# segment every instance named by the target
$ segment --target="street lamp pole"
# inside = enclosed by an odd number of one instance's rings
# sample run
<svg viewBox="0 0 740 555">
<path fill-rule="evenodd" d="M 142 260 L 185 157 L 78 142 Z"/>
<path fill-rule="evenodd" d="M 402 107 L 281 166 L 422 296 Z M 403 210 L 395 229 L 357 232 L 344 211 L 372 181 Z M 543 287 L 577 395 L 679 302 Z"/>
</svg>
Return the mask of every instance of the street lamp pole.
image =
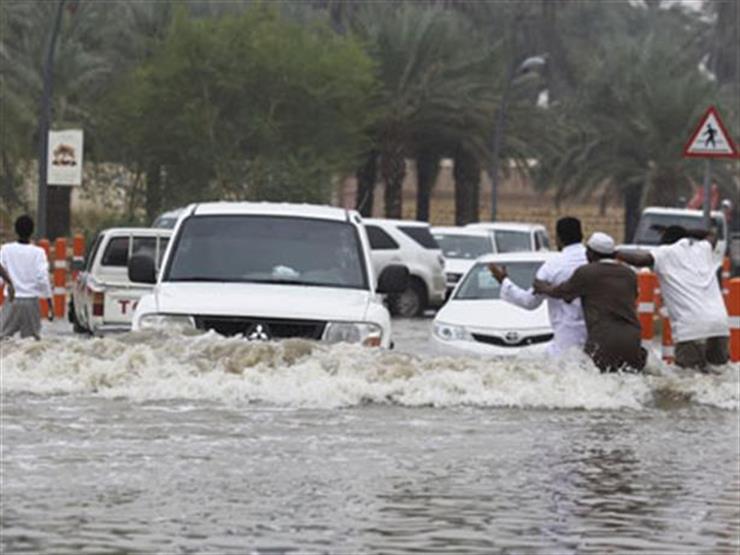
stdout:
<svg viewBox="0 0 740 555">
<path fill-rule="evenodd" d="M 38 179 L 37 224 L 38 236 L 45 237 L 47 233 L 47 179 L 49 135 L 49 130 L 51 119 L 51 103 L 53 92 L 53 64 L 57 38 L 59 33 L 65 0 L 59 0 L 48 46 L 43 72 L 43 88 L 38 126 L 39 134 Z"/>
</svg>

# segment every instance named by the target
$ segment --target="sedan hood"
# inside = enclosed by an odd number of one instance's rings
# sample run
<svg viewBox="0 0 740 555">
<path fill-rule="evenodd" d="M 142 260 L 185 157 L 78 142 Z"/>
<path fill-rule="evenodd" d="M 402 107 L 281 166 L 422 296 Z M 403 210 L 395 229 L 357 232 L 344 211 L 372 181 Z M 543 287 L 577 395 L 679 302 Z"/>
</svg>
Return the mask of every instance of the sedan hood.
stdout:
<svg viewBox="0 0 740 555">
<path fill-rule="evenodd" d="M 209 283 L 162 283 L 155 288 L 154 294 L 157 311 L 161 313 L 197 315 L 251 316 L 269 318 L 303 319 L 349 321 L 364 321 L 372 294 L 366 290 L 290 285 L 235 283 Z"/>
<path fill-rule="evenodd" d="M 447 303 L 437 314 L 436 320 L 448 324 L 457 325 L 476 330 L 499 330 L 503 331 L 516 330 L 541 329 L 550 327 L 549 317 L 546 303 L 531 311 L 523 309 L 501 300 L 454 300 Z"/>
</svg>

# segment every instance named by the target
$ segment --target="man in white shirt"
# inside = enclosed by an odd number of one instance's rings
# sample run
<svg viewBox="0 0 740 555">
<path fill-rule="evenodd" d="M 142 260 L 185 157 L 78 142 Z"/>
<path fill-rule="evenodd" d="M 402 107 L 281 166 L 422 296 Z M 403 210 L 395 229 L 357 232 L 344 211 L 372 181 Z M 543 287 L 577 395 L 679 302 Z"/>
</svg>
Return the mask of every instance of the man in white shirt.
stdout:
<svg viewBox="0 0 740 555">
<path fill-rule="evenodd" d="M 718 267 L 712 255 L 717 238 L 713 233 L 703 230 L 689 231 L 679 226 L 670 226 L 663 231 L 661 246 L 651 252 L 619 252 L 617 258 L 634 266 L 652 266 L 658 278 L 664 303 L 668 313 L 675 343 L 675 359 L 677 365 L 706 372 L 709 365 L 725 365 L 729 358 L 729 320 L 716 273 Z"/>
<path fill-rule="evenodd" d="M 493 264 L 488 266 L 492 274 L 501 284 L 501 299 L 528 310 L 535 310 L 547 298 L 549 316 L 554 334 L 553 339 L 548 346 L 548 355 L 557 356 L 573 348 L 581 351 L 586 343 L 587 331 L 580 299 L 576 299 L 571 303 L 537 294 L 531 289 L 525 290 L 519 287 L 508 278 L 505 269 Z M 586 256 L 586 250 L 582 243 L 583 238 L 580 221 L 572 216 L 559 219 L 556 225 L 556 240 L 560 255 L 545 262 L 539 269 L 535 279 L 557 285 L 566 282 L 577 268 L 588 263 Z"/>
<path fill-rule="evenodd" d="M 6 271 L 12 285 L 8 288 L 10 293 L 14 292 L 3 305 L 0 315 L 0 339 L 20 333 L 22 338 L 33 337 L 40 340 L 41 323 L 39 305 L 39 298 L 48 298 L 49 320 L 53 320 L 48 262 L 44 250 L 29 243 L 34 229 L 33 219 L 24 214 L 15 221 L 15 229 L 19 241 L 3 245 L 0 249 L 0 264 Z"/>
</svg>

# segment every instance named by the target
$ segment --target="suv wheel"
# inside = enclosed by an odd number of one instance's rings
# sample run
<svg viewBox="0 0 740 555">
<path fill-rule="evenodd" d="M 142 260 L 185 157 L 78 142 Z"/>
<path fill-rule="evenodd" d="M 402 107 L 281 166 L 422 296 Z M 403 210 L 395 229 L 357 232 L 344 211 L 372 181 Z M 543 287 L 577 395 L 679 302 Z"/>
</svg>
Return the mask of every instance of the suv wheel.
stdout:
<svg viewBox="0 0 740 555">
<path fill-rule="evenodd" d="M 424 287 L 415 280 L 412 280 L 406 290 L 399 294 L 389 297 L 389 308 L 392 315 L 408 318 L 422 316 L 427 305 Z"/>
</svg>

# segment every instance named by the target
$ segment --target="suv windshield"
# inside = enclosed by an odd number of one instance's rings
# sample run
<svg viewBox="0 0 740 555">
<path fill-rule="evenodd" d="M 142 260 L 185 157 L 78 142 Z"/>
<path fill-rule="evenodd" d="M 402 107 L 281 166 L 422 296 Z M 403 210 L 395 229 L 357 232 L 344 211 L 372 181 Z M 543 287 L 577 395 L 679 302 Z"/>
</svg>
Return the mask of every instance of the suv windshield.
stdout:
<svg viewBox="0 0 740 555">
<path fill-rule="evenodd" d="M 532 247 L 530 233 L 525 231 L 515 231 L 495 230 L 494 234 L 497 250 L 500 253 L 514 252 L 531 251 Z"/>
<path fill-rule="evenodd" d="M 444 257 L 454 259 L 466 259 L 473 260 L 484 254 L 493 252 L 492 244 L 488 237 L 466 235 L 444 234 L 434 234 L 434 237 L 442 250 Z"/>
<path fill-rule="evenodd" d="M 303 285 L 367 289 L 368 284 L 361 244 L 355 227 L 351 223 L 292 217 L 262 216 L 193 216 L 184 221 L 164 281 L 196 281 L 286 283 Z"/>
<path fill-rule="evenodd" d="M 659 245 L 661 238 L 661 229 L 673 225 L 681 226 L 687 229 L 700 229 L 704 228 L 702 216 L 696 215 L 645 213 L 641 216 L 634 238 L 633 243 L 640 245 Z M 721 239 L 725 236 L 725 232 L 722 219 L 718 217 L 712 217 L 712 225 L 716 230 L 718 238 Z"/>
<path fill-rule="evenodd" d="M 477 264 L 468 274 L 455 295 L 455 299 L 462 300 L 495 300 L 500 298 L 500 291 L 501 287 L 497 280 L 492 276 L 486 264 Z M 543 262 L 496 262 L 498 264 L 506 267 L 510 279 L 518 286 L 526 290 L 532 286 L 536 273 Z"/>
</svg>

